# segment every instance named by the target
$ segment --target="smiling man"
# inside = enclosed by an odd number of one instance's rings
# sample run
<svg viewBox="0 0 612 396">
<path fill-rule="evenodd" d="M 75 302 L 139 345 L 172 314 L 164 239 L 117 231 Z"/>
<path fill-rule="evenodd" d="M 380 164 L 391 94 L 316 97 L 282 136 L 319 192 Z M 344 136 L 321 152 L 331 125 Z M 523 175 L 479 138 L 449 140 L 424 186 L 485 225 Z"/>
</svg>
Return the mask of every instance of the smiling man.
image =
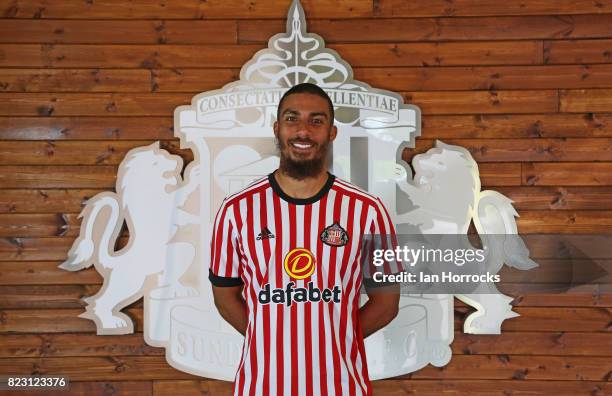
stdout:
<svg viewBox="0 0 612 396">
<path fill-rule="evenodd" d="M 289 89 L 280 100 L 274 131 L 280 155 L 280 169 L 224 200 L 216 216 L 211 247 L 210 278 L 216 305 L 221 315 L 245 337 L 242 356 L 235 379 L 234 395 L 370 395 L 372 391 L 368 375 L 363 339 L 386 325 L 397 315 L 400 288 L 391 286 L 368 290 L 369 301 L 360 308 L 359 299 L 363 276 L 360 263 L 365 253 L 362 249 L 362 237 L 367 234 L 395 235 L 392 222 L 380 199 L 328 173 L 328 154 L 336 133 L 333 104 L 325 92 L 316 85 L 305 83 Z M 389 268 L 388 262 L 386 271 L 397 272 L 398 268 Z"/>
</svg>

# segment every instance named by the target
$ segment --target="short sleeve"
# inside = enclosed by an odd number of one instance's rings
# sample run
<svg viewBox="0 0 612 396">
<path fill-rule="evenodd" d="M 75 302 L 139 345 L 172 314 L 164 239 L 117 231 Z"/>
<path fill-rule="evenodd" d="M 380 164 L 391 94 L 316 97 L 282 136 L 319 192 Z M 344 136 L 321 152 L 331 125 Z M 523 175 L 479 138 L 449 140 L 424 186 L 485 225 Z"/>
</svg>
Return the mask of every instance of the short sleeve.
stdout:
<svg viewBox="0 0 612 396">
<path fill-rule="evenodd" d="M 397 238 L 394 225 L 385 206 L 378 197 L 370 210 L 370 219 L 363 246 L 364 250 L 363 254 L 365 259 L 362 266 L 363 272 L 363 280 L 366 288 L 385 286 L 396 284 L 396 282 L 380 281 L 381 276 L 375 276 L 376 272 L 385 275 L 397 274 L 403 270 L 401 263 L 394 259 L 390 259 L 384 253 L 384 251 L 395 251 L 398 245 Z"/>
<path fill-rule="evenodd" d="M 234 212 L 233 205 L 229 205 L 227 201 L 224 201 L 216 216 L 211 241 L 211 260 L 209 272 L 209 279 L 214 286 L 223 287 L 238 286 L 244 284 L 241 277 L 240 256 L 240 247 L 238 231 L 235 226 Z"/>
</svg>

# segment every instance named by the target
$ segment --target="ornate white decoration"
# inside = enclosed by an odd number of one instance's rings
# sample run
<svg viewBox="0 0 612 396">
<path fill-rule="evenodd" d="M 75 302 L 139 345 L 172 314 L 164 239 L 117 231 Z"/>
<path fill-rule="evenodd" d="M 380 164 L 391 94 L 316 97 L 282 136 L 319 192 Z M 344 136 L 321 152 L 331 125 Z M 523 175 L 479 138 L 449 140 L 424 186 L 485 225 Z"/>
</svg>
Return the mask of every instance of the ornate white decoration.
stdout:
<svg viewBox="0 0 612 396">
<path fill-rule="evenodd" d="M 128 316 L 120 312 L 122 308 L 142 297 L 147 276 L 160 274 L 153 282 L 153 287 L 158 287 L 157 292 L 169 298 L 196 295 L 197 291 L 193 288 L 182 284 L 180 278 L 194 261 L 195 249 L 192 243 L 171 241 L 180 227 L 189 224 L 199 224 L 199 218 L 180 209 L 190 194 L 198 188 L 199 168 L 193 164 L 188 172 L 189 178 L 178 188 L 181 179 L 182 159 L 163 150 L 156 144 L 131 150 L 121 164 L 117 185 L 117 193 L 107 192 L 98 194 L 90 200 L 80 215 L 83 219 L 79 236 L 68 254 L 68 259 L 60 267 L 67 270 L 76 271 L 93 265 L 104 278 L 103 286 L 96 295 L 86 298 L 87 305 L 86 312 L 80 316 L 97 322 L 98 334 L 124 334 L 133 332 L 133 323 Z M 116 253 L 114 247 L 124 221 L 131 235 L 129 244 Z"/>
<path fill-rule="evenodd" d="M 286 32 L 270 38 L 268 48 L 258 52 L 241 70 L 240 80 L 219 89 L 194 96 L 191 105 L 178 107 L 174 113 L 175 135 L 181 139 L 181 147 L 193 150 L 194 160 L 186 169 L 187 178 L 181 181 L 182 160 L 155 145 L 131 150 L 120 165 L 115 193 L 101 193 L 89 201 L 83 213 L 81 232 L 61 268 L 76 271 L 92 265 L 105 277 L 104 285 L 96 295 L 86 299 L 88 305 L 83 317 L 95 320 L 99 334 L 125 334 L 133 332 L 132 321 L 119 310 L 144 295 L 144 338 L 149 345 L 166 347 L 166 360 L 177 369 L 210 378 L 232 380 L 239 363 L 243 337 L 221 318 L 214 305 L 210 283 L 207 279 L 213 218 L 223 198 L 279 167 L 272 129 L 280 96 L 290 87 L 301 82 L 316 83 L 328 92 L 336 109 L 335 123 L 340 131 L 333 145 L 332 173 L 365 188 L 383 200 L 400 232 L 406 225 L 423 233 L 465 233 L 472 218 L 480 233 L 516 233 L 515 212 L 507 198 L 493 191 L 481 192 L 477 166 L 467 150 L 439 143 L 436 148 L 414 159 L 415 181 L 400 155 L 405 147 L 414 147 L 414 139 L 420 135 L 420 112 L 417 106 L 404 104 L 400 95 L 354 80 L 351 67 L 333 50 L 326 49 L 322 37 L 306 32 L 304 11 L 297 0 L 290 6 Z M 370 378 L 375 379 L 410 373 L 430 363 L 441 367 L 451 359 L 449 344 L 453 338 L 453 296 L 445 295 L 402 296 L 399 316 L 385 328 L 365 339 Z M 498 334 L 502 320 L 516 315 L 507 303 L 512 299 L 489 289 L 490 294 L 457 296 L 479 310 L 466 321 L 465 332 Z M 533 265 L 524 246 L 506 246 L 496 261 L 524 268 Z M 131 234 L 128 245 L 116 253 L 113 248 L 124 220 Z M 461 199 L 448 201 L 448 192 Z M 501 247 L 490 245 L 494 252 Z"/>
</svg>

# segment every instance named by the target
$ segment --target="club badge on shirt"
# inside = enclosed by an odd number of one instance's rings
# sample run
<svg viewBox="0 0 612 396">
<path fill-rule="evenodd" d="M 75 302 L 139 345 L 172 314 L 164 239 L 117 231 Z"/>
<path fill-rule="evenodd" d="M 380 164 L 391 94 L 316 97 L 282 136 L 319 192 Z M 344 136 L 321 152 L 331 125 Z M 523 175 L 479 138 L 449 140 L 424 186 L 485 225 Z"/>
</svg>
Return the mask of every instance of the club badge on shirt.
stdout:
<svg viewBox="0 0 612 396">
<path fill-rule="evenodd" d="M 333 224 L 327 227 L 321 232 L 320 236 L 320 240 L 324 243 L 330 246 L 335 247 L 345 246 L 348 242 L 348 235 L 346 231 L 342 228 L 338 222 L 334 222 Z"/>
</svg>

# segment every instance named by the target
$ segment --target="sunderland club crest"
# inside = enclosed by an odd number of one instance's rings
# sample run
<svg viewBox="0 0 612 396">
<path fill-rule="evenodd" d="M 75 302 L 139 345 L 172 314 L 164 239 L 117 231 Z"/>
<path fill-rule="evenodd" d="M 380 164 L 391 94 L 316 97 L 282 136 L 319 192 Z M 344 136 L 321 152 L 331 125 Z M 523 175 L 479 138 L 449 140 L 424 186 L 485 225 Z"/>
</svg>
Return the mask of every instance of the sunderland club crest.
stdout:
<svg viewBox="0 0 612 396">
<path fill-rule="evenodd" d="M 327 227 L 321 232 L 320 236 L 320 240 L 324 243 L 330 246 L 335 247 L 345 246 L 348 242 L 348 235 L 346 231 L 342 228 L 338 222 L 334 222 L 331 226 Z"/>
<path fill-rule="evenodd" d="M 210 378 L 232 380 L 239 363 L 243 339 L 216 311 L 207 275 L 213 218 L 224 197 L 279 167 L 272 128 L 279 99 L 288 88 L 301 82 L 312 82 L 324 88 L 334 103 L 338 136 L 333 144 L 331 172 L 373 193 L 382 200 L 400 232 L 406 229 L 424 234 L 465 234 L 472 220 L 481 236 L 488 234 L 517 234 L 514 210 L 509 199 L 494 191 L 481 191 L 477 165 L 467 150 L 438 142 L 435 148 L 415 157 L 412 169 L 400 159 L 403 148 L 412 147 L 420 132 L 420 112 L 417 106 L 405 104 L 399 94 L 374 88 L 353 78 L 352 68 L 316 34 L 307 33 L 304 11 L 297 0 L 289 8 L 286 33 L 278 34 L 241 69 L 240 79 L 219 89 L 194 96 L 190 105 L 177 107 L 174 114 L 175 132 L 183 147 L 192 150 L 195 158 L 184 170 L 181 158 L 165 151 L 156 144 L 131 150 L 120 164 L 115 192 L 100 193 L 88 201 L 83 213 L 80 233 L 61 268 L 74 271 L 93 265 L 105 280 L 98 293 L 85 299 L 87 306 L 82 317 L 95 321 L 98 334 L 126 334 L 134 332 L 133 322 L 121 309 L 140 298 L 144 299 L 144 338 L 149 345 L 165 347 L 167 361 L 179 370 Z M 365 340 L 370 379 L 384 378 L 409 373 L 430 363 L 440 367 L 450 361 L 453 336 L 453 295 L 402 295 L 398 317 L 388 325 Z M 499 334 L 502 321 L 516 315 L 509 304 L 511 299 L 492 288 L 473 295 L 456 296 L 478 309 L 464 323 L 466 333 Z M 523 245 L 500 244 L 482 237 L 484 246 L 495 254 L 496 272 L 504 263 L 524 270 L 535 266 Z M 346 231 L 336 223 L 321 231 L 323 242 L 339 247 L 346 243 Z M 114 245 L 124 223 L 130 233 L 128 245 L 116 252 Z M 274 230 L 262 230 L 260 238 L 274 238 Z"/>
</svg>

